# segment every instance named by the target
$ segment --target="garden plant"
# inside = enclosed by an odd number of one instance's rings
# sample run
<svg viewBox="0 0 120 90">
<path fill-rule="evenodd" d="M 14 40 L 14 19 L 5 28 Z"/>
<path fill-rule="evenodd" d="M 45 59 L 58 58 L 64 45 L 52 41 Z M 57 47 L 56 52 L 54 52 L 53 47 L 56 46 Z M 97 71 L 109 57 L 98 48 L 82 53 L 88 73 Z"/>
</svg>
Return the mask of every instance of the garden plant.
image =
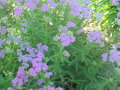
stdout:
<svg viewBox="0 0 120 90">
<path fill-rule="evenodd" d="M 120 90 L 120 0 L 0 0 L 0 90 Z"/>
</svg>

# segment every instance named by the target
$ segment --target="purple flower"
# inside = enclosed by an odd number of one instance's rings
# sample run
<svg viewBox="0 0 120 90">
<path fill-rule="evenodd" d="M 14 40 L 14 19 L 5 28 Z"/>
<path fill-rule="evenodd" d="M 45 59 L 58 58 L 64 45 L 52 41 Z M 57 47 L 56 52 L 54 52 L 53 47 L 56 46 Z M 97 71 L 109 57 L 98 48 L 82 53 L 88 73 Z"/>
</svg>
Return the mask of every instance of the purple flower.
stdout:
<svg viewBox="0 0 120 90">
<path fill-rule="evenodd" d="M 43 44 L 43 49 L 46 51 L 48 51 L 48 46 L 44 45 Z"/>
<path fill-rule="evenodd" d="M 89 15 L 89 10 L 88 12 L 87 8 L 83 8 L 82 10 L 82 14 L 85 18 L 86 17 Z"/>
<path fill-rule="evenodd" d="M 43 4 L 41 8 L 42 11 L 49 11 L 49 8 L 47 4 Z"/>
<path fill-rule="evenodd" d="M 70 35 L 68 35 L 66 34 L 68 33 L 61 33 L 60 36 L 61 45 L 63 46 L 67 46 L 71 43 L 75 42 L 75 37 L 69 32 L 68 34 L 70 33 Z"/>
<path fill-rule="evenodd" d="M 69 36 L 68 37 L 66 33 L 63 33 L 59 36 L 61 37 L 60 41 L 61 39 L 61 45 L 64 46 L 68 46 L 71 42 Z"/>
<path fill-rule="evenodd" d="M 118 5 L 120 3 L 113 1 L 115 2 L 111 2 L 112 5 Z"/>
<path fill-rule="evenodd" d="M 52 2 L 52 0 L 47 0 L 47 4 L 48 3 Z"/>
<path fill-rule="evenodd" d="M 51 3 L 50 1 L 50 6 L 52 7 L 56 7 L 57 5 L 57 3 L 56 3 L 52 1 Z"/>
<path fill-rule="evenodd" d="M 38 80 L 38 85 L 41 85 L 44 81 L 45 80 L 42 79 Z"/>
<path fill-rule="evenodd" d="M 45 77 L 50 78 L 51 75 L 52 77 L 52 72 L 46 72 L 45 75 Z"/>
<path fill-rule="evenodd" d="M 41 59 L 44 58 L 44 54 L 40 51 L 39 53 L 38 51 L 37 57 Z"/>
<path fill-rule="evenodd" d="M 37 74 L 35 70 L 36 69 L 30 68 L 29 71 L 30 75 L 34 77 L 36 77 L 36 73 Z"/>
<path fill-rule="evenodd" d="M 4 6 L 6 4 L 6 0 L 0 0 L 0 1 Z"/>
<path fill-rule="evenodd" d="M 43 69 L 43 71 L 47 71 L 48 70 L 48 66 L 47 63 L 43 63 L 42 71 Z"/>
<path fill-rule="evenodd" d="M 119 45 L 118 44 L 114 44 L 115 49 L 116 48 L 119 48 Z"/>
<path fill-rule="evenodd" d="M 49 85 L 48 90 L 55 90 L 55 88 L 54 87 L 50 87 Z"/>
<path fill-rule="evenodd" d="M 77 11 L 73 9 L 70 11 L 71 14 L 75 16 L 79 16 L 80 12 Z"/>
<path fill-rule="evenodd" d="M 68 32 L 68 28 L 66 27 L 61 27 L 60 29 L 59 27 L 59 32 L 67 33 Z"/>
<path fill-rule="evenodd" d="M 5 35 L 8 29 L 7 30 L 6 26 L 3 26 L 2 29 L 0 29 L 2 35 Z"/>
<path fill-rule="evenodd" d="M 59 87 L 58 86 L 57 90 L 65 90 L 63 88 Z"/>
<path fill-rule="evenodd" d="M 61 5 L 62 4 L 65 4 L 66 0 L 60 0 Z"/>
<path fill-rule="evenodd" d="M 17 86 L 18 78 L 14 78 L 12 81 L 13 86 Z"/>
<path fill-rule="evenodd" d="M 3 6 L 0 6 L 0 9 L 3 9 Z"/>
<path fill-rule="evenodd" d="M 25 23 L 22 23 L 23 28 L 24 27 L 28 26 L 27 25 L 26 21 Z"/>
<path fill-rule="evenodd" d="M 24 72 L 23 67 L 19 67 L 17 74 L 18 77 L 24 77 L 25 73 L 25 70 Z"/>
<path fill-rule="evenodd" d="M 21 87 L 24 83 L 28 82 L 28 78 L 25 74 L 24 68 L 23 67 L 19 67 L 17 74 L 17 75 L 12 81 L 13 86 L 17 86 L 18 88 L 22 88 Z"/>
<path fill-rule="evenodd" d="M 72 22 L 68 22 L 66 26 L 69 27 L 75 27 L 76 25 L 76 24 Z"/>
<path fill-rule="evenodd" d="M 103 53 L 102 55 L 102 59 L 103 61 L 107 61 L 108 55 L 107 53 Z"/>
<path fill-rule="evenodd" d="M 33 88 L 29 89 L 27 90 L 33 90 Z"/>
<path fill-rule="evenodd" d="M 35 9 L 36 7 L 37 6 L 33 3 L 31 2 L 27 2 L 26 1 L 25 6 L 30 9 Z"/>
<path fill-rule="evenodd" d="M 120 16 L 120 12 L 119 13 L 118 11 L 117 16 Z"/>
<path fill-rule="evenodd" d="M 80 12 L 82 11 L 82 7 L 77 1 L 73 0 L 68 0 L 69 4 L 70 9 L 71 7 L 71 12 L 69 12 L 75 16 L 79 16 Z"/>
<path fill-rule="evenodd" d="M 118 8 L 118 11 L 120 11 L 120 8 Z"/>
<path fill-rule="evenodd" d="M 81 29 L 79 31 L 78 29 L 78 34 L 85 32 Z"/>
<path fill-rule="evenodd" d="M 8 88 L 6 89 L 8 90 L 15 90 L 11 87 L 10 87 Z"/>
<path fill-rule="evenodd" d="M 22 63 L 22 67 L 23 65 L 26 69 L 27 67 L 28 69 L 29 65 L 28 63 Z"/>
<path fill-rule="evenodd" d="M 27 31 L 26 28 L 22 27 L 21 30 L 21 31 L 26 32 Z"/>
<path fill-rule="evenodd" d="M 71 43 L 75 42 L 76 38 L 73 36 L 69 36 Z"/>
<path fill-rule="evenodd" d="M 17 0 L 16 3 L 20 3 L 24 1 L 22 0 Z"/>
<path fill-rule="evenodd" d="M 120 24 L 120 19 L 117 18 L 116 21 L 119 26 Z"/>
<path fill-rule="evenodd" d="M 14 12 L 15 16 L 21 16 L 21 15 L 24 11 L 22 6 L 17 6 L 14 8 Z"/>
<path fill-rule="evenodd" d="M 101 40 L 102 36 L 101 32 L 90 32 L 87 36 L 87 40 L 90 42 L 101 43 Z"/>
<path fill-rule="evenodd" d="M 38 3 L 39 5 L 40 0 L 34 0 L 33 3 L 37 5 Z"/>
<path fill-rule="evenodd" d="M 118 61 L 120 56 L 120 52 L 116 50 L 110 50 L 109 53 L 110 54 L 109 61 L 111 62 Z"/>
<path fill-rule="evenodd" d="M 3 58 L 6 56 L 3 54 L 5 54 L 5 50 L 0 50 L 0 57 Z"/>
</svg>

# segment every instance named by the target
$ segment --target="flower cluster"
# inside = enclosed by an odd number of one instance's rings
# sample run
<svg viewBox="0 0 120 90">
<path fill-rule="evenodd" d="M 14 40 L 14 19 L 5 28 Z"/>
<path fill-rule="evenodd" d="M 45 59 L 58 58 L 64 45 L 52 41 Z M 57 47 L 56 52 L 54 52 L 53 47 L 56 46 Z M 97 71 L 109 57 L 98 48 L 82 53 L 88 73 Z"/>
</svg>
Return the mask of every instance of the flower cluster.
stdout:
<svg viewBox="0 0 120 90">
<path fill-rule="evenodd" d="M 39 0 L 26 0 L 24 6 L 18 5 L 20 6 L 16 6 L 14 9 L 14 12 L 15 16 L 22 16 L 20 15 L 24 12 L 23 8 L 26 7 L 29 9 L 36 9 L 38 7 L 36 7 L 39 2 Z M 24 1 L 25 0 L 17 0 L 16 3 L 20 3 Z"/>
<path fill-rule="evenodd" d="M 70 13 L 75 16 L 80 16 L 78 17 L 84 16 L 86 18 L 90 18 L 90 16 L 89 16 L 91 12 L 91 9 L 88 5 L 89 4 L 93 3 L 92 2 L 91 0 L 84 0 L 84 5 L 87 5 L 87 6 L 88 7 L 83 7 L 83 5 L 82 5 L 75 0 L 68 0 L 69 9 L 70 7 L 71 9 Z M 64 0 L 64 2 L 61 0 L 60 2 L 64 4 L 65 2 Z M 80 19 L 81 19 L 81 18 L 80 17 Z"/>
<path fill-rule="evenodd" d="M 19 57 L 18 61 L 21 62 L 22 62 L 22 67 L 21 65 L 18 69 L 18 71 L 16 76 L 12 81 L 13 86 L 20 88 L 22 88 L 22 87 L 25 83 L 29 82 L 29 79 L 27 78 L 32 77 L 39 77 L 39 72 L 42 72 L 40 76 L 43 75 L 41 76 L 45 78 L 43 79 L 39 79 L 36 84 L 38 85 L 42 85 L 40 84 L 44 83 L 44 79 L 46 78 L 50 78 L 52 76 L 52 72 L 45 72 L 48 70 L 48 66 L 46 62 L 45 64 L 43 61 L 44 55 L 44 51 L 48 51 L 48 47 L 46 45 L 42 45 L 40 42 L 37 46 L 37 50 L 36 48 L 32 48 L 29 44 L 30 43 L 24 42 L 24 44 L 21 40 L 22 44 L 20 44 L 21 46 L 21 50 L 18 50 L 17 55 L 19 56 L 18 59 Z M 53 90 L 51 89 L 55 90 L 55 88 L 51 86 L 45 86 L 42 88 L 37 89 L 39 90 L 43 90 L 47 89 L 48 90 Z M 59 90 L 63 90 L 62 88 L 58 87 L 57 89 Z M 14 90 L 14 89 L 10 87 L 10 88 L 7 89 L 9 90 Z M 28 53 L 24 55 L 23 52 L 24 52 Z M 32 88 L 29 90 L 33 90 Z"/>
<path fill-rule="evenodd" d="M 42 11 L 49 11 L 49 8 L 47 4 L 43 4 L 41 8 Z"/>
<path fill-rule="evenodd" d="M 24 6 L 19 6 L 21 5 L 17 6 L 14 8 L 14 12 L 15 16 L 22 16 L 20 15 L 24 12 L 23 7 Z"/>
<path fill-rule="evenodd" d="M 87 40 L 90 42 L 94 42 L 98 44 L 102 43 L 101 42 L 102 35 L 101 32 L 95 31 L 97 32 L 90 32 L 87 36 Z"/>
<path fill-rule="evenodd" d="M 39 0 L 27 0 L 25 3 L 25 7 L 29 8 L 30 9 L 36 9 L 38 7 L 36 7 L 38 3 L 39 5 Z"/>
<path fill-rule="evenodd" d="M 7 1 L 6 3 L 6 0 L 0 0 L 0 4 L 1 3 L 4 5 L 6 5 Z M 0 8 L 3 9 L 3 7 L 4 6 L 0 5 Z"/>
<path fill-rule="evenodd" d="M 46 62 L 45 64 L 43 61 L 44 55 L 44 51 L 48 51 L 48 47 L 46 45 L 42 45 L 40 42 L 37 46 L 37 49 L 30 46 L 29 43 L 25 42 L 24 43 L 21 39 L 20 43 L 21 42 L 20 46 L 21 48 L 22 49 L 18 50 L 17 55 L 19 56 L 18 59 L 19 57 L 18 61 L 21 62 L 22 62 L 22 66 L 20 66 L 18 70 L 17 75 L 12 81 L 13 86 L 18 86 L 16 87 L 21 88 L 23 84 L 24 84 L 29 81 L 28 79 L 29 75 L 31 77 L 37 77 L 40 75 L 37 73 L 42 72 L 41 75 L 43 75 L 43 77 L 50 78 L 51 75 L 52 77 L 52 72 L 45 72 L 48 70 L 48 66 Z M 45 82 L 43 81 L 45 80 L 41 79 L 37 81 L 39 82 L 35 84 L 40 85 Z M 28 53 L 24 55 L 23 52 L 24 52 Z M 29 74 L 26 73 L 29 72 Z"/>
<path fill-rule="evenodd" d="M 57 6 L 57 2 L 56 4 L 55 2 L 51 0 L 47 0 L 47 3 L 52 7 L 56 7 Z"/>
<path fill-rule="evenodd" d="M 79 34 L 84 32 L 81 28 L 80 31 L 79 29 L 77 33 Z"/>
<path fill-rule="evenodd" d="M 120 48 L 120 44 L 114 44 L 114 48 L 117 50 L 119 50 Z"/>
<path fill-rule="evenodd" d="M 115 62 L 116 61 L 119 66 L 120 64 L 120 51 L 118 51 L 113 49 L 108 52 L 110 53 L 103 53 L 102 56 L 102 60 L 105 61 L 109 60 L 111 62 Z"/>
<path fill-rule="evenodd" d="M 16 3 L 20 3 L 24 1 L 25 0 L 16 0 Z"/>
<path fill-rule="evenodd" d="M 57 3 L 51 0 L 47 0 L 45 4 L 44 2 L 40 8 L 36 6 L 39 4 L 40 0 L 25 0 L 27 1 L 21 0 L 17 0 L 16 3 L 20 3 L 19 4 L 24 1 L 24 6 L 18 5 L 20 6 L 16 6 L 14 9 L 14 12 L 15 16 L 22 16 L 20 15 L 24 12 L 23 8 L 26 7 L 29 9 L 39 9 L 45 12 L 45 11 L 49 11 L 50 8 L 51 7 L 56 7 L 57 5 Z M 49 7 L 49 6 L 50 6 L 50 7 Z"/>
<path fill-rule="evenodd" d="M 51 7 L 56 7 L 57 6 L 57 2 L 56 4 L 55 2 L 51 0 L 47 0 L 47 2 L 43 4 L 41 8 L 40 9 L 45 12 L 45 11 L 49 11 L 50 8 Z M 50 6 L 50 7 L 49 7 L 49 6 Z"/>
<path fill-rule="evenodd" d="M 82 5 L 81 5 L 75 0 L 68 0 L 69 4 L 69 8 L 71 8 L 71 9 L 70 13 L 74 15 L 75 16 L 79 16 L 80 14 L 81 11 L 82 13 Z"/>
<path fill-rule="evenodd" d="M 57 34 L 54 38 L 55 41 L 60 40 L 61 42 L 62 47 L 63 46 L 67 46 L 72 43 L 75 42 L 75 38 L 76 39 L 73 35 L 72 31 L 69 31 L 67 27 L 63 27 L 58 30 L 61 32 L 60 36 L 57 36 Z M 71 27 L 71 24 L 70 25 Z"/>
<path fill-rule="evenodd" d="M 69 28 L 70 27 L 75 27 L 77 25 L 75 23 L 71 22 L 67 22 L 67 25 L 65 25 Z"/>
<path fill-rule="evenodd" d="M 113 0 L 115 1 L 111 2 L 112 5 L 119 5 L 119 0 Z"/>
<path fill-rule="evenodd" d="M 4 53 L 5 55 L 5 50 L 0 50 L 0 58 L 4 58 L 5 57 Z"/>
<path fill-rule="evenodd" d="M 19 67 L 17 74 L 17 75 L 12 81 L 13 86 L 17 86 L 18 88 L 22 88 L 21 87 L 24 83 L 28 82 L 28 76 L 25 75 L 24 67 Z"/>
<path fill-rule="evenodd" d="M 8 29 L 7 30 L 6 26 L 2 26 L 2 29 L 0 29 L 1 34 L 4 35 L 5 35 Z"/>
</svg>

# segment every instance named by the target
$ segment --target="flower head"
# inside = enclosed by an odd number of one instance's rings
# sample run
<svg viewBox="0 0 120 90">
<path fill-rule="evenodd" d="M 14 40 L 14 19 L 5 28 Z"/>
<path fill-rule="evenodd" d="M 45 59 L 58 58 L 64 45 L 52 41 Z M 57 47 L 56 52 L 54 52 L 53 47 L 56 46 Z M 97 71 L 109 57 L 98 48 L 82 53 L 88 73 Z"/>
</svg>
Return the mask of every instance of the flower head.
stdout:
<svg viewBox="0 0 120 90">
<path fill-rule="evenodd" d="M 68 22 L 66 26 L 69 27 L 75 27 L 76 25 L 76 24 L 72 22 Z"/>
</svg>

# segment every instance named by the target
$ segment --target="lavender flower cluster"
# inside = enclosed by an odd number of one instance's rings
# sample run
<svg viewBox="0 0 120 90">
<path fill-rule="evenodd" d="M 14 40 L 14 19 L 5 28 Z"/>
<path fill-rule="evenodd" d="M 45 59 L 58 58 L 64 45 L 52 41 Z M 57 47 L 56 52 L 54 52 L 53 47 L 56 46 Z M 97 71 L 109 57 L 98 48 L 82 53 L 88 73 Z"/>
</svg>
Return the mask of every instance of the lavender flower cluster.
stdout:
<svg viewBox="0 0 120 90">
<path fill-rule="evenodd" d="M 7 1 L 6 3 L 6 0 L 0 0 L 0 3 L 2 3 L 2 5 L 0 5 L 0 9 L 3 9 L 3 5 L 6 5 Z"/>
<path fill-rule="evenodd" d="M 15 16 L 21 16 L 24 11 L 25 6 L 27 9 L 36 9 L 41 10 L 45 12 L 45 11 L 49 11 L 50 9 L 50 7 L 56 7 L 57 5 L 57 3 L 51 0 L 47 0 L 45 4 L 44 2 L 40 8 L 36 6 L 39 4 L 40 0 L 25 0 L 27 1 L 21 0 L 17 0 L 16 3 L 19 4 L 23 2 L 24 2 L 24 6 L 18 5 L 20 6 L 16 6 L 14 9 L 14 12 Z"/>
<path fill-rule="evenodd" d="M 56 41 L 60 40 L 61 41 L 61 45 L 64 47 L 65 46 L 67 46 L 72 43 L 75 42 L 75 38 L 76 39 L 73 34 L 72 31 L 69 31 L 68 28 L 73 27 L 77 26 L 76 25 L 76 24 L 72 22 L 68 22 L 65 27 L 62 27 L 58 30 L 62 33 L 58 36 L 57 34 L 54 38 L 55 42 Z"/>
<path fill-rule="evenodd" d="M 21 73 L 21 74 L 16 76 L 16 78 L 12 80 L 13 86 L 18 86 L 19 88 L 25 83 L 28 81 L 28 76 L 25 75 L 25 71 L 24 70 L 23 68 L 28 68 L 29 68 L 28 71 L 30 76 L 35 77 L 36 77 L 39 72 L 42 71 L 46 71 L 48 70 L 48 66 L 46 62 L 45 64 L 42 60 L 44 57 L 44 56 L 43 52 L 48 50 L 48 47 L 46 45 L 42 45 L 41 43 L 37 45 L 38 49 L 37 49 L 30 47 L 29 43 L 23 43 L 23 46 L 21 47 L 25 47 L 20 50 L 18 50 L 17 54 L 19 57 L 19 62 L 22 62 L 22 66 L 20 67 L 19 68 L 18 73 L 17 71 L 17 75 L 20 71 Z M 47 71 L 44 75 L 45 76 L 49 77 L 53 74 L 51 73 L 50 75 Z M 23 54 L 22 52 L 26 51 L 29 53 L 24 55 Z M 22 67 L 23 67 L 22 69 L 21 67 Z M 30 67 L 31 66 L 33 67 Z"/>
<path fill-rule="evenodd" d="M 103 61 L 107 61 L 107 60 L 111 62 L 117 62 L 118 65 L 120 65 L 120 51 L 113 49 L 112 49 L 108 52 L 110 53 L 103 53 L 102 55 L 102 59 Z"/>
<path fill-rule="evenodd" d="M 87 5 L 92 3 L 92 1 L 90 0 L 84 1 L 84 4 L 88 6 L 86 6 L 82 5 L 75 0 L 67 0 L 69 1 L 65 0 L 60 0 L 60 2 L 63 6 L 65 3 L 68 3 L 69 8 L 71 8 L 71 9 L 70 13 L 75 16 L 80 16 L 78 17 L 84 16 L 86 18 L 90 18 L 90 16 L 89 16 L 92 10 L 91 7 L 90 7 Z M 27 0 L 23 3 L 25 3 L 24 6 L 18 5 L 20 6 L 16 6 L 14 9 L 14 12 L 15 16 L 21 16 L 21 14 L 25 11 L 23 10 L 25 6 L 26 7 L 29 9 L 38 9 L 39 11 L 39 9 L 45 12 L 45 11 L 49 11 L 50 9 L 50 7 L 57 7 L 57 3 L 51 0 L 47 0 L 45 4 L 44 2 L 40 8 L 36 6 L 38 5 L 40 1 L 38 0 Z M 23 0 L 17 0 L 17 3 L 19 3 L 23 2 Z"/>
<path fill-rule="evenodd" d="M 92 2 L 91 0 L 84 0 L 84 5 L 85 5 L 87 6 L 84 6 L 79 3 L 75 0 L 68 0 L 68 5 L 70 9 L 71 7 L 71 9 L 70 13 L 74 16 L 80 16 L 78 17 L 84 16 L 86 18 L 90 18 L 90 16 L 89 16 L 91 12 L 92 9 L 87 5 L 93 3 Z M 64 2 L 62 1 L 61 1 L 62 3 Z"/>
<path fill-rule="evenodd" d="M 95 31 L 97 32 L 90 32 L 87 36 L 87 40 L 90 42 L 94 42 L 98 44 L 102 43 L 101 42 L 102 35 L 101 32 Z"/>
<path fill-rule="evenodd" d="M 27 42 L 23 42 L 22 39 L 18 38 L 15 38 L 13 39 L 17 41 L 17 44 L 18 42 L 21 48 L 20 51 L 19 49 L 17 53 L 18 57 L 18 61 L 22 63 L 22 64 L 18 69 L 16 77 L 12 80 L 12 82 L 13 86 L 18 88 L 21 89 L 22 89 L 22 86 L 26 84 L 28 81 L 29 83 L 29 78 L 31 77 L 35 78 L 33 77 L 37 77 L 39 78 L 39 75 L 43 77 L 44 78 L 42 78 L 37 81 L 36 79 L 37 83 L 35 84 L 40 85 L 43 83 L 44 83 L 44 79 L 46 78 L 46 79 L 51 77 L 52 76 L 52 72 L 47 72 L 48 68 L 48 67 L 47 63 L 43 62 L 44 55 L 44 51 L 48 51 L 48 47 L 46 45 L 42 45 L 40 42 L 37 46 L 37 49 L 30 46 L 31 45 Z M 51 89 L 55 90 L 55 88 L 50 86 L 44 86 L 43 88 L 37 89 L 39 90 L 43 90 L 47 89 L 48 90 L 53 90 Z M 13 88 L 9 87 L 8 90 L 14 90 Z M 63 90 L 62 88 L 58 87 L 58 90 Z M 28 54 L 23 54 L 25 52 Z M 15 39 L 20 39 L 18 40 Z M 29 89 L 32 90 L 34 89 Z"/>
<path fill-rule="evenodd" d="M 119 5 L 119 0 L 113 0 L 114 1 L 110 3 L 113 5 Z"/>
</svg>

